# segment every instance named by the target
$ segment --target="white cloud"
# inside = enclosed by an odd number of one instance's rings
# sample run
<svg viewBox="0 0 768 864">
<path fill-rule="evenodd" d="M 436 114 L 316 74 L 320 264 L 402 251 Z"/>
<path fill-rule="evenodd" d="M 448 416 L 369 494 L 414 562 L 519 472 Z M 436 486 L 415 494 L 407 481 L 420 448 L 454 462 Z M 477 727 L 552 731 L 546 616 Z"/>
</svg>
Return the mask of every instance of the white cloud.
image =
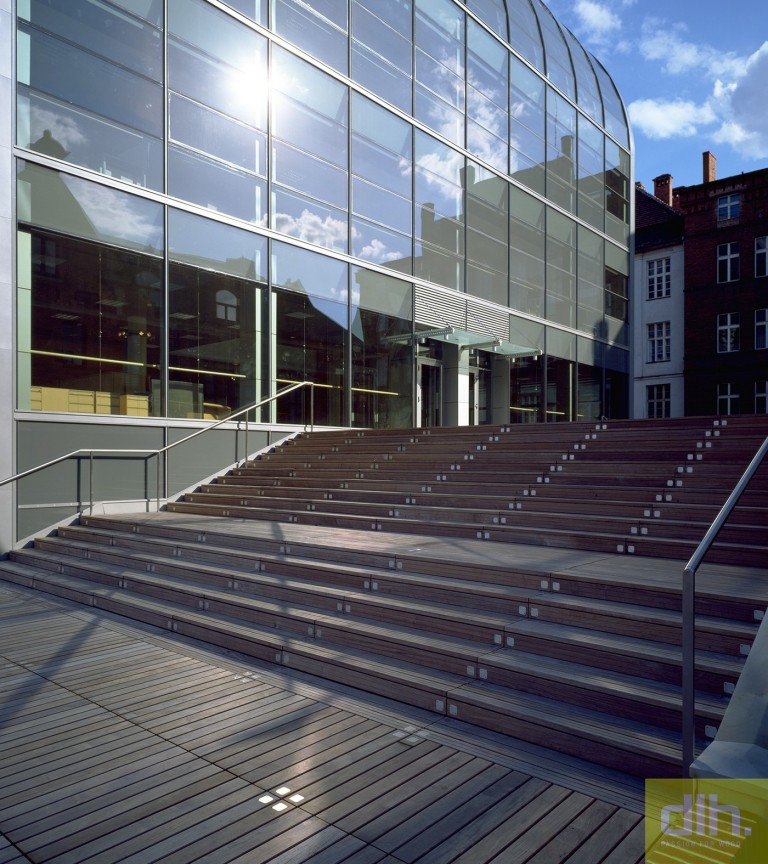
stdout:
<svg viewBox="0 0 768 864">
<path fill-rule="evenodd" d="M 656 140 L 662 140 L 677 137 L 690 137 L 698 134 L 702 125 L 711 125 L 716 119 L 716 115 L 712 107 L 707 103 L 698 106 L 695 102 L 679 99 L 672 100 L 656 99 L 640 99 L 633 102 L 627 107 L 633 127 L 643 133 L 646 137 Z"/>
<path fill-rule="evenodd" d="M 768 42 L 766 42 L 745 62 L 743 73 L 738 80 L 725 87 L 718 81 L 720 96 L 727 110 L 726 119 L 714 137 L 716 141 L 730 145 L 739 153 L 748 158 L 755 159 L 768 158 L 768 114 L 765 108 L 765 82 L 768 78 Z"/>
<path fill-rule="evenodd" d="M 574 7 L 574 11 L 579 21 L 578 29 L 579 35 L 588 41 L 598 44 L 604 44 L 613 34 L 621 29 L 622 25 L 621 19 L 608 5 L 592 0 L 577 0 Z"/>
</svg>

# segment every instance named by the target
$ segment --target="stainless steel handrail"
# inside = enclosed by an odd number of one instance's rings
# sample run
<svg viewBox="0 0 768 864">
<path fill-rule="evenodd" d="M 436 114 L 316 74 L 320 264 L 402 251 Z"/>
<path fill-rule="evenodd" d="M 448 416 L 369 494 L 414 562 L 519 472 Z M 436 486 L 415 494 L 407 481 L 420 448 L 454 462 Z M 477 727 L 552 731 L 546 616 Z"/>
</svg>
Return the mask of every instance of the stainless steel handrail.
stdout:
<svg viewBox="0 0 768 864">
<path fill-rule="evenodd" d="M 682 593 L 682 764 L 683 776 L 687 777 L 691 765 L 695 758 L 695 578 L 698 568 L 768 451 L 768 438 L 766 438 L 746 469 L 685 567 L 683 572 Z"/>
<path fill-rule="evenodd" d="M 282 397 L 300 388 L 310 387 L 310 431 L 314 430 L 314 393 L 315 383 L 311 381 L 302 381 L 293 384 L 270 396 L 249 405 L 226 417 L 213 422 L 209 425 L 162 448 L 152 449 L 93 449 L 83 448 L 67 453 L 7 478 L 0 480 L 0 487 L 17 481 L 72 458 L 88 456 L 90 460 L 89 482 L 90 486 L 90 509 L 93 510 L 93 457 L 101 455 L 122 456 L 137 456 L 142 455 L 147 459 L 157 456 L 157 505 L 159 510 L 160 494 L 160 456 L 179 446 L 224 424 L 231 422 L 245 414 L 245 458 L 248 458 L 248 413 Z"/>
</svg>

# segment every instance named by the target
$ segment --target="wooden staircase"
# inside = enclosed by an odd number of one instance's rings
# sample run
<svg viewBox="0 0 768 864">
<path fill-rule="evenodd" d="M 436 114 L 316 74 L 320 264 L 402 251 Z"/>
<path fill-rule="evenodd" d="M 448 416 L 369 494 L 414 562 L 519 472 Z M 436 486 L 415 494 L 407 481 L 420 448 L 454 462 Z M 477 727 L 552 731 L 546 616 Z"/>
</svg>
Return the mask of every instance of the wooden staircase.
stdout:
<svg viewBox="0 0 768 864">
<path fill-rule="evenodd" d="M 88 516 L 0 562 L 0 577 L 256 658 L 408 703 L 445 718 L 463 721 L 641 776 L 677 776 L 680 771 L 680 573 L 689 555 L 768 431 L 755 418 L 729 418 L 727 424 L 700 420 L 520 428 L 317 433 L 300 437 L 152 516 Z M 768 600 L 766 561 L 768 484 L 763 471 L 748 492 L 697 597 L 697 730 L 702 746 L 717 728 Z"/>
</svg>

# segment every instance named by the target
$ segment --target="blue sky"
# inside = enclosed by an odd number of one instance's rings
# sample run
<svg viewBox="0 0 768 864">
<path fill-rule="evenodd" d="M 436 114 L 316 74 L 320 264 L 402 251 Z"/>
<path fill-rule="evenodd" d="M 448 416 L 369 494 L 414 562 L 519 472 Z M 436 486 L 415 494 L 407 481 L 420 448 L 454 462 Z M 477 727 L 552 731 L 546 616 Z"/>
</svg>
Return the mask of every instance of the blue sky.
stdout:
<svg viewBox="0 0 768 864">
<path fill-rule="evenodd" d="M 636 176 L 650 192 L 654 176 L 670 173 L 675 186 L 702 183 L 702 153 L 709 150 L 717 157 L 717 177 L 725 177 L 768 166 L 768 3 L 764 0 L 545 0 L 552 12 L 601 61 L 616 82 L 630 115 L 635 138 Z"/>
</svg>

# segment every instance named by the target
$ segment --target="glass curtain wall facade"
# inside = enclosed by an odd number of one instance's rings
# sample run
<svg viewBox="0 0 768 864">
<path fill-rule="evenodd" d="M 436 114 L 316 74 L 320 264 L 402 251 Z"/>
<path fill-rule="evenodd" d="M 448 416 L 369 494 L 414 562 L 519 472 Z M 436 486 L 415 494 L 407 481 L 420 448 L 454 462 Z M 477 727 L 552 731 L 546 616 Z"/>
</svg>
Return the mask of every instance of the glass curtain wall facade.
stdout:
<svg viewBox="0 0 768 864">
<path fill-rule="evenodd" d="M 442 363 L 457 332 L 459 364 L 475 382 L 493 367 L 496 383 L 459 422 L 559 421 L 628 414 L 628 303 L 631 137 L 621 100 L 608 74 L 537 0 L 228 0 L 16 0 L 16 165 L 16 410 L 204 420 L 223 417 L 296 381 L 313 381 L 315 423 L 338 426 L 418 426 L 419 360 Z M 308 397 L 299 390 L 262 418 L 288 424 L 305 423 Z"/>
</svg>

